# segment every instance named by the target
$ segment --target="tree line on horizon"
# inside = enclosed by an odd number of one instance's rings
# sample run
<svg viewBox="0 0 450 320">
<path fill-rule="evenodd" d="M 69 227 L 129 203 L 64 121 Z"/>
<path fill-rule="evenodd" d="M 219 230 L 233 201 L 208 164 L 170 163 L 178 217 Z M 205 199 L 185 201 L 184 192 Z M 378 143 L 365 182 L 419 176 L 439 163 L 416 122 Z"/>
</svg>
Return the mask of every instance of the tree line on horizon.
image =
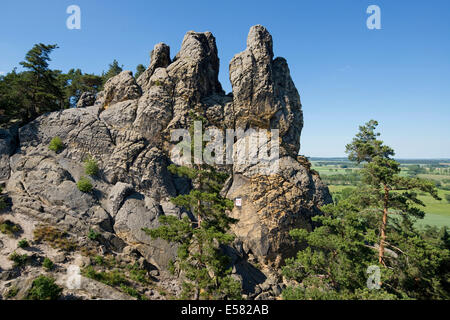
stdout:
<svg viewBox="0 0 450 320">
<path fill-rule="evenodd" d="M 107 71 L 99 75 L 85 73 L 80 69 L 71 68 L 66 74 L 60 70 L 54 70 L 49 67 L 50 54 L 59 47 L 55 44 L 48 45 L 40 43 L 34 45 L 32 49 L 26 53 L 25 58 L 20 64 L 24 70 L 20 72 L 15 68 L 5 75 L 0 75 L 0 126 L 7 127 L 14 124 L 23 125 L 35 119 L 39 116 L 47 112 L 71 108 L 75 106 L 83 92 L 89 92 L 98 93 L 103 87 L 107 80 L 123 71 L 123 67 L 115 60 L 109 65 Z M 145 65 L 139 64 L 135 74 L 136 79 L 145 69 Z"/>
</svg>

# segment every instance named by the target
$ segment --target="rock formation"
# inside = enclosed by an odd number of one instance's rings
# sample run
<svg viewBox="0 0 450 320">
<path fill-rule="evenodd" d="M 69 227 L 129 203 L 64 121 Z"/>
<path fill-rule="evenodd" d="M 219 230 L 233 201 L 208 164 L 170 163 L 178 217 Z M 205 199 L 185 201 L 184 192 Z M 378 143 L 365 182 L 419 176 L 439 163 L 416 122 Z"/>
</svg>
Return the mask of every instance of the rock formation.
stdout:
<svg viewBox="0 0 450 320">
<path fill-rule="evenodd" d="M 258 283 L 264 282 L 267 277 L 246 262 L 250 260 L 269 268 L 277 267 L 299 248 L 288 235 L 290 229 L 298 227 L 311 228 L 310 217 L 320 213 L 320 207 L 331 201 L 328 190 L 317 175 L 297 160 L 303 123 L 302 108 L 299 95 L 292 81 L 286 59 L 274 58 L 272 37 L 264 27 L 258 25 L 251 28 L 247 41 L 247 48 L 232 59 L 230 66 L 231 94 L 226 95 L 218 81 L 219 61 L 215 38 L 211 33 L 188 32 L 184 38 L 180 52 L 171 60 L 168 45 L 161 43 L 154 47 L 149 68 L 136 80 L 128 70 L 109 80 L 94 102 L 90 94 L 83 95 L 77 108 L 46 114 L 19 129 L 18 134 L 0 131 L 0 180 L 4 181 L 12 206 L 9 213 L 13 221 L 17 216 L 59 227 L 84 243 L 89 229 L 97 230 L 102 236 L 102 250 L 118 253 L 134 249 L 164 275 L 169 261 L 176 255 L 176 249 L 172 244 L 159 240 L 152 240 L 140 229 L 157 227 L 159 215 L 193 216 L 170 203 L 170 198 L 190 190 L 190 182 L 172 175 L 167 169 L 171 147 L 170 133 L 172 129 L 189 127 L 191 110 L 203 115 L 207 121 L 206 126 L 224 129 L 278 129 L 280 140 L 279 172 L 269 175 L 257 174 L 253 165 L 233 165 L 225 168 L 231 175 L 223 191 L 230 199 L 242 198 L 242 206 L 234 208 L 230 214 L 240 220 L 233 229 L 237 237 L 234 246 L 229 249 L 233 259 L 235 275 L 244 282 L 244 287 L 249 295 L 255 297 L 262 289 L 255 289 Z M 93 180 L 94 192 L 82 193 L 75 184 L 84 173 L 82 163 L 89 155 L 99 162 L 100 172 Z M 64 142 L 64 149 L 59 153 L 48 150 L 50 139 L 57 136 Z M 3 250 L 1 256 L 10 253 Z"/>
</svg>

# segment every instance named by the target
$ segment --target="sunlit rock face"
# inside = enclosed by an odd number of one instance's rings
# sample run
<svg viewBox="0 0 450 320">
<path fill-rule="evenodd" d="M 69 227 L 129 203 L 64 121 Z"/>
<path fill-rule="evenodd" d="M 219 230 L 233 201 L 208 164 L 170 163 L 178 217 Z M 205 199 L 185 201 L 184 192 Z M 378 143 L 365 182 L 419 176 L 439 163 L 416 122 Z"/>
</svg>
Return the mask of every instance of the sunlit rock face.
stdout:
<svg viewBox="0 0 450 320">
<path fill-rule="evenodd" d="M 171 129 L 188 129 L 191 124 L 190 112 L 194 111 L 205 118 L 205 128 L 233 129 L 278 130 L 279 156 L 276 170 L 262 174 L 253 164 L 245 165 L 236 163 L 219 166 L 231 175 L 222 192 L 231 199 L 241 198 L 241 207 L 236 207 L 229 213 L 240 221 L 232 228 L 237 237 L 235 245 L 242 260 L 251 256 L 266 266 L 278 266 L 299 247 L 288 235 L 290 229 L 300 227 L 311 229 L 311 217 L 320 213 L 320 207 L 331 201 L 330 194 L 318 175 L 297 159 L 303 122 L 302 108 L 299 95 L 292 81 L 286 59 L 273 57 L 273 43 L 271 35 L 264 27 L 257 25 L 250 29 L 245 50 L 234 57 L 229 65 L 232 94 L 225 94 L 218 80 L 219 66 L 218 50 L 214 36 L 210 32 L 200 33 L 189 31 L 185 36 L 180 50 L 172 60 L 169 47 L 161 42 L 154 47 L 148 69 L 136 80 L 128 70 L 110 79 L 95 100 L 86 94 L 80 107 L 46 114 L 19 129 L 14 135 L 6 132 L 0 134 L 0 180 L 4 181 L 12 203 L 12 212 L 29 216 L 33 219 L 62 227 L 83 238 L 92 227 L 100 230 L 104 236 L 106 248 L 120 252 L 125 246 L 132 246 L 148 261 L 162 271 L 176 254 L 176 247 L 164 241 L 152 241 L 141 229 L 157 227 L 159 215 L 194 216 L 171 204 L 170 198 L 189 191 L 192 187 L 190 181 L 173 176 L 166 168 L 172 162 L 169 156 L 173 144 L 170 140 Z M 77 189 L 76 183 L 85 172 L 82 163 L 89 155 L 97 159 L 100 169 L 98 177 L 92 179 L 95 192 L 85 195 Z M 49 140 L 58 135 L 66 146 L 62 152 L 56 153 L 48 149 Z M 241 142 L 238 138 L 233 145 L 238 146 Z M 243 279 L 249 274 L 240 274 Z"/>
</svg>

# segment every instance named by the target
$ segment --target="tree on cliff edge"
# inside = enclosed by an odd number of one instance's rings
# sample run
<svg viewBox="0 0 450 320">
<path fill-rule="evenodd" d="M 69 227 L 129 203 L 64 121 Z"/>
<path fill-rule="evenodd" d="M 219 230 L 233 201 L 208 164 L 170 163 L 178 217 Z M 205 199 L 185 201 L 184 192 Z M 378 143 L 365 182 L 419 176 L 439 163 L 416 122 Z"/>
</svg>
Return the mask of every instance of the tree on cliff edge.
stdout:
<svg viewBox="0 0 450 320">
<path fill-rule="evenodd" d="M 431 182 L 416 178 L 399 177 L 400 169 L 400 164 L 390 157 L 394 155 L 393 149 L 383 144 L 383 141 L 376 139 L 381 134 L 374 131 L 378 125 L 378 121 L 372 120 L 360 127 L 359 132 L 351 143 L 346 146 L 346 151 L 349 155 L 349 160 L 359 163 L 365 162 L 364 167 L 361 171 L 364 183 L 371 187 L 373 193 L 376 197 L 380 207 L 382 208 L 382 215 L 380 226 L 379 255 L 378 255 L 379 263 L 385 265 L 384 258 L 384 252 L 386 244 L 388 220 L 388 214 L 399 214 L 405 223 L 410 222 L 410 217 L 423 218 L 425 213 L 421 210 L 411 204 L 423 205 L 413 190 L 418 190 L 429 194 L 435 199 L 440 200 L 435 185 Z"/>
<path fill-rule="evenodd" d="M 365 164 L 361 172 L 363 176 L 363 183 L 351 194 L 337 203 L 322 207 L 323 215 L 311 218 L 320 225 L 311 232 L 301 229 L 292 230 L 289 234 L 297 240 L 308 245 L 293 258 L 287 260 L 282 274 L 299 285 L 290 285 L 283 293 L 284 299 L 450 299 L 450 244 L 448 230 L 444 227 L 440 230 L 434 227 L 428 227 L 423 230 L 415 228 L 414 222 L 424 216 L 424 212 L 419 207 L 425 205 L 418 199 L 416 189 L 430 194 L 438 200 L 437 191 L 433 183 L 415 178 L 405 178 L 398 175 L 400 171 L 398 162 L 390 158 L 395 152 L 376 138 L 380 135 L 374 131 L 379 123 L 371 121 L 360 129 L 354 140 L 347 147 L 350 160 Z M 379 277 L 371 278 L 370 270 L 380 270 Z M 369 286 L 369 281 L 376 286 Z"/>
</svg>

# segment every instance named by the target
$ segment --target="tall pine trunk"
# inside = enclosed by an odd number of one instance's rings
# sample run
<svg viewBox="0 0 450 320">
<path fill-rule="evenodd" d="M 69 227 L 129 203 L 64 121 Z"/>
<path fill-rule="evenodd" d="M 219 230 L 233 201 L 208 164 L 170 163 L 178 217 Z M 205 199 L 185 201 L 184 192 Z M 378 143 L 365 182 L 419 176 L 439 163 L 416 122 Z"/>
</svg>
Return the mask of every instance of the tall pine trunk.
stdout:
<svg viewBox="0 0 450 320">
<path fill-rule="evenodd" d="M 383 215 L 381 229 L 381 234 L 379 248 L 379 263 L 384 265 L 384 253 L 385 249 L 386 231 L 387 221 L 388 211 L 389 191 L 388 187 L 384 184 L 384 202 Z"/>
</svg>

